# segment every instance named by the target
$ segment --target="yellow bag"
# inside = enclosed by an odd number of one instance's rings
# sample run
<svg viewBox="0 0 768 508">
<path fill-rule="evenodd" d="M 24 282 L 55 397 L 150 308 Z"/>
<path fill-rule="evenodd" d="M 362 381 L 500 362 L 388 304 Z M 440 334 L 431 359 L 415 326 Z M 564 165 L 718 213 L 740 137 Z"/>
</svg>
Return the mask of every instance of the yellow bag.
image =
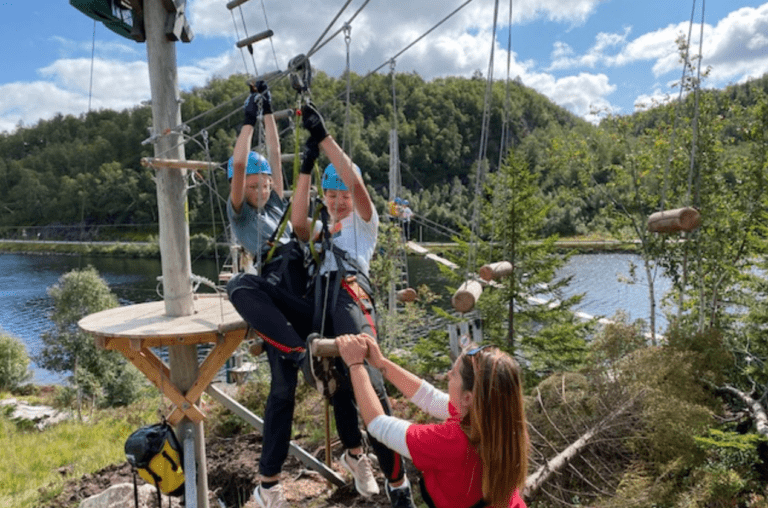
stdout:
<svg viewBox="0 0 768 508">
<path fill-rule="evenodd" d="M 171 496 L 181 496 L 184 492 L 184 478 L 182 449 L 171 426 L 166 421 L 158 424 L 142 427 L 129 436 L 125 444 L 125 451 L 128 461 L 138 474 L 147 482 L 157 487 L 159 491 Z"/>
</svg>

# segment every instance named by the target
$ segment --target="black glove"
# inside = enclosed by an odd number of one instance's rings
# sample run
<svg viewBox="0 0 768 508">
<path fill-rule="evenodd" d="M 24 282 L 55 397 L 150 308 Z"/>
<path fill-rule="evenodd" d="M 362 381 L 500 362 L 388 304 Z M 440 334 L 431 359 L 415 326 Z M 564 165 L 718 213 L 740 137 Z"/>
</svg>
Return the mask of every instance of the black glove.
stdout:
<svg viewBox="0 0 768 508">
<path fill-rule="evenodd" d="M 324 121 L 321 115 L 314 105 L 314 104 L 310 102 L 302 107 L 302 123 L 304 128 L 308 130 L 310 134 L 310 138 L 318 144 L 328 136 L 328 132 L 325 126 Z"/>
<path fill-rule="evenodd" d="M 254 126 L 257 120 L 259 111 L 258 100 L 260 98 L 260 94 L 256 93 L 252 93 L 246 100 L 244 106 L 244 124 Z"/>
<path fill-rule="evenodd" d="M 262 112 L 264 115 L 273 113 L 272 104 L 271 92 L 270 92 L 267 84 L 264 80 L 260 80 L 255 83 L 255 89 L 257 93 L 261 94 L 261 100 Z"/>
<path fill-rule="evenodd" d="M 303 154 L 303 158 L 300 170 L 300 174 L 311 174 L 313 170 L 316 161 L 319 156 L 319 146 L 317 141 L 310 137 L 306 142 Z"/>
</svg>

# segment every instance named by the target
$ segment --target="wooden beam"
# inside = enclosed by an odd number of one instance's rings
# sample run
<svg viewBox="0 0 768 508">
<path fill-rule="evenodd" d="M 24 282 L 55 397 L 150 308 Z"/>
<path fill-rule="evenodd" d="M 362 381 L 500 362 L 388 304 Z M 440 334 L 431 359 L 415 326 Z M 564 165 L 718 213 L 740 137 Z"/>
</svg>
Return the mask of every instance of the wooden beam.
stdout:
<svg viewBox="0 0 768 508">
<path fill-rule="evenodd" d="M 241 48 L 245 47 L 250 46 L 255 43 L 268 38 L 275 34 L 271 29 L 269 29 L 254 35 L 241 40 L 236 43 L 236 47 Z"/>
<path fill-rule="evenodd" d="M 151 167 L 157 169 L 163 168 L 174 169 L 205 170 L 219 167 L 224 163 L 189 160 L 168 159 L 148 157 L 144 157 L 139 161 L 143 167 Z"/>
</svg>

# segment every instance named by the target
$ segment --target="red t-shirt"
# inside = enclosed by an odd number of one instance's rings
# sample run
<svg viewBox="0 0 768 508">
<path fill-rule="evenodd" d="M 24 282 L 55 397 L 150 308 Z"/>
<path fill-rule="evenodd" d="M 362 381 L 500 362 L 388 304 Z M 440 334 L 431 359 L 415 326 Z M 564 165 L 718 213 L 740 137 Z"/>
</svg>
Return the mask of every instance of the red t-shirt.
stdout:
<svg viewBox="0 0 768 508">
<path fill-rule="evenodd" d="M 426 488 L 437 508 L 470 508 L 482 498 L 482 463 L 474 447 L 470 445 L 468 438 L 461 428 L 458 413 L 453 405 L 449 404 L 450 417 L 444 423 L 434 424 L 413 424 L 409 426 L 406 435 L 406 441 L 414 466 L 422 472 Z M 516 491 L 510 500 L 509 508 L 526 508 L 525 503 Z"/>
</svg>

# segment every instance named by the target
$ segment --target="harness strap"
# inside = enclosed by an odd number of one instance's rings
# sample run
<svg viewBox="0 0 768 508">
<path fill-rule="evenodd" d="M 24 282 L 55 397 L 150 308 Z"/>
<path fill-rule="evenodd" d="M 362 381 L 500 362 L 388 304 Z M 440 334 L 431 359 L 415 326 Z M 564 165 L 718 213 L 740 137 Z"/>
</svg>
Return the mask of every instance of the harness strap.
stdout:
<svg viewBox="0 0 768 508">
<path fill-rule="evenodd" d="M 371 311 L 373 308 L 373 302 L 368 294 L 357 281 L 356 276 L 351 276 L 341 280 L 341 287 L 345 289 L 350 295 L 363 313 L 371 328 L 374 335 L 377 335 L 376 326 Z"/>
<path fill-rule="evenodd" d="M 257 330 L 254 330 L 259 337 L 263 340 L 271 345 L 283 353 L 303 352 L 307 350 L 303 347 L 298 347 L 292 348 L 281 343 L 265 335 Z"/>
</svg>

